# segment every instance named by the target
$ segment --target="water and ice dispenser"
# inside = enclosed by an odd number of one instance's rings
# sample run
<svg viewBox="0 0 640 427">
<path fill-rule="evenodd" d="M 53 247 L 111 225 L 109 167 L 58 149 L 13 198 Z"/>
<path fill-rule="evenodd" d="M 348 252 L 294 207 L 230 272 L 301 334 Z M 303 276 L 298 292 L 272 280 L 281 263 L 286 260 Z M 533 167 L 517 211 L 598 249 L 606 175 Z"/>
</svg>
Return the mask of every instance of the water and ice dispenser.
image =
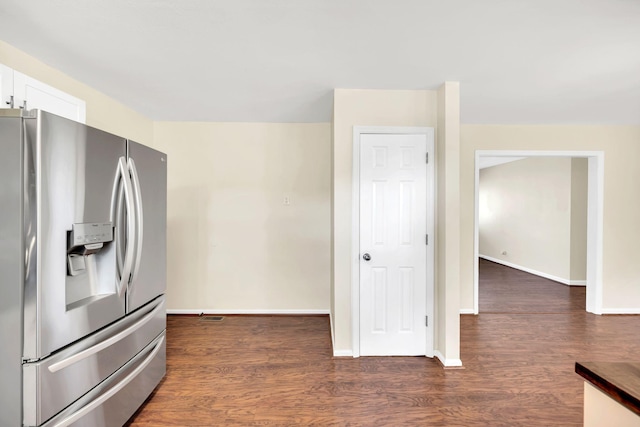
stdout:
<svg viewBox="0 0 640 427">
<path fill-rule="evenodd" d="M 68 257 L 68 271 L 70 276 L 75 276 L 83 272 L 87 267 L 86 257 L 98 253 L 103 248 L 105 244 L 113 241 L 113 227 L 111 222 L 103 223 L 73 224 L 68 238 L 69 242 Z"/>
<path fill-rule="evenodd" d="M 72 224 L 72 230 L 67 232 L 68 247 L 67 254 L 67 278 L 66 282 L 67 292 L 67 310 L 105 295 L 115 293 L 114 282 L 115 270 L 114 249 L 112 243 L 114 239 L 114 230 L 112 222 L 102 223 L 78 223 Z"/>
</svg>

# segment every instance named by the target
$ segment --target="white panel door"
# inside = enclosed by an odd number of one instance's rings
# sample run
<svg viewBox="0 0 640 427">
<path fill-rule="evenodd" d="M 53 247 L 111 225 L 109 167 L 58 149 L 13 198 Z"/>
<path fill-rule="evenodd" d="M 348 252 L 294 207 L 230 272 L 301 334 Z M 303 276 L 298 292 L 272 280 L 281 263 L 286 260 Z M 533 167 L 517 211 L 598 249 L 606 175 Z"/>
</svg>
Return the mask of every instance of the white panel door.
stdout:
<svg viewBox="0 0 640 427">
<path fill-rule="evenodd" d="M 427 309 L 427 166 L 426 162 L 427 144 L 427 135 L 362 134 L 360 143 L 360 356 L 425 355 L 427 330 L 425 324 Z"/>
<path fill-rule="evenodd" d="M 39 109 L 82 123 L 86 123 L 86 106 L 85 102 L 57 89 L 16 71 L 13 74 L 14 96 L 14 104 L 15 108 L 26 106 L 27 109 Z"/>
</svg>

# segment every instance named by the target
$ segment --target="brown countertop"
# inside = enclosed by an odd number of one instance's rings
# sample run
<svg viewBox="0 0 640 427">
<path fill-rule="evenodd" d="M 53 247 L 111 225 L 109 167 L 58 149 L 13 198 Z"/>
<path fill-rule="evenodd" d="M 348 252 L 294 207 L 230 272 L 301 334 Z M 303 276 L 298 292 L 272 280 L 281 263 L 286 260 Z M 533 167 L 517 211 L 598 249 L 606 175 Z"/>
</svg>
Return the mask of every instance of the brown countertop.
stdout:
<svg viewBox="0 0 640 427">
<path fill-rule="evenodd" d="M 576 362 L 575 367 L 575 371 L 597 388 L 614 400 L 618 402 L 638 415 L 640 415 L 640 362 Z"/>
</svg>

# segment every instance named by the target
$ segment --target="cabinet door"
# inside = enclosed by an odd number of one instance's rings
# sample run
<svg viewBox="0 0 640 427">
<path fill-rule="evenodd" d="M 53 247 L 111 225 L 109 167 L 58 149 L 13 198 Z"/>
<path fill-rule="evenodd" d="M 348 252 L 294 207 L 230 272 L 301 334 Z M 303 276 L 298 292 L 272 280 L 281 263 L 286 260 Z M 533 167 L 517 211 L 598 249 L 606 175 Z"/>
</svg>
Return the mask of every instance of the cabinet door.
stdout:
<svg viewBox="0 0 640 427">
<path fill-rule="evenodd" d="M 0 65 L 0 108 L 12 108 L 11 104 L 11 100 L 13 95 L 13 70 L 10 68 L 1 64 Z"/>
<path fill-rule="evenodd" d="M 14 104 L 15 108 L 22 107 L 29 109 L 39 109 L 82 123 L 86 123 L 86 106 L 85 102 L 68 94 L 14 70 L 13 74 Z"/>
</svg>

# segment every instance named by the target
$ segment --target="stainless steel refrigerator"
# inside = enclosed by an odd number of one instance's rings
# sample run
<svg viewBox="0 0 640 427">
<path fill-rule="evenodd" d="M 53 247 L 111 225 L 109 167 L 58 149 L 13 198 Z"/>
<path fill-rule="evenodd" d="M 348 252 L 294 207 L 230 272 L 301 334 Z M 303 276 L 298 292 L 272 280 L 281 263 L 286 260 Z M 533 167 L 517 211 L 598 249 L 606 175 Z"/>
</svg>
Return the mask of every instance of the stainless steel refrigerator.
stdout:
<svg viewBox="0 0 640 427">
<path fill-rule="evenodd" d="M 0 109 L 0 426 L 122 426 L 151 393 L 165 375 L 166 201 L 166 155 L 143 145 L 46 112 Z"/>
</svg>

